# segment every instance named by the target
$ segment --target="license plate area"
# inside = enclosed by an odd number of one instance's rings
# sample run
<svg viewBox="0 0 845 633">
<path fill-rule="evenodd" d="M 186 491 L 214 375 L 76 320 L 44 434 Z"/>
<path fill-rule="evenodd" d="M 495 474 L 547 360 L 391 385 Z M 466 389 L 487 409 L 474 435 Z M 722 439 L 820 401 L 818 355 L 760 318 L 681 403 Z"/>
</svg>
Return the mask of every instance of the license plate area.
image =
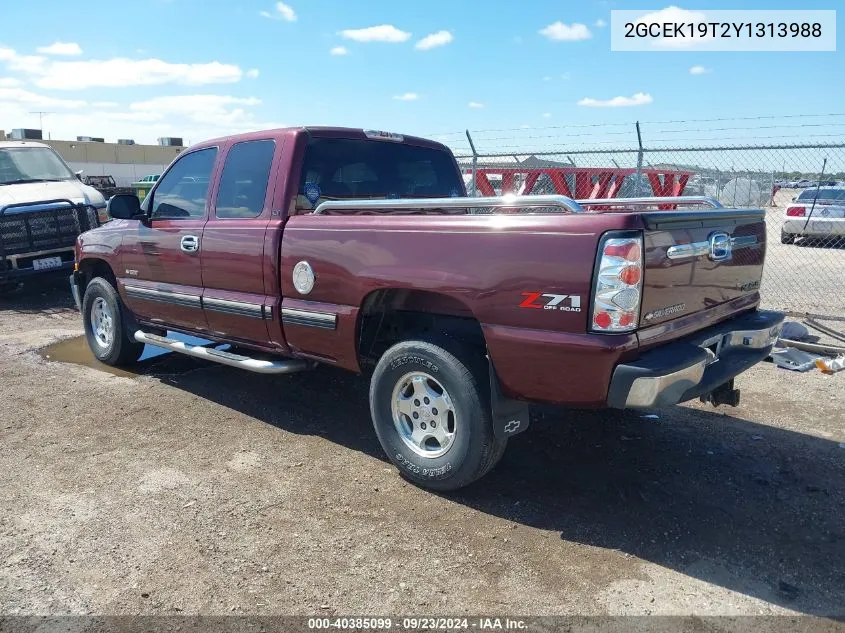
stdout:
<svg viewBox="0 0 845 633">
<path fill-rule="evenodd" d="M 32 263 L 33 269 L 37 271 L 53 269 L 61 267 L 63 262 L 60 256 L 53 256 L 55 257 L 50 257 L 35 259 Z"/>
</svg>

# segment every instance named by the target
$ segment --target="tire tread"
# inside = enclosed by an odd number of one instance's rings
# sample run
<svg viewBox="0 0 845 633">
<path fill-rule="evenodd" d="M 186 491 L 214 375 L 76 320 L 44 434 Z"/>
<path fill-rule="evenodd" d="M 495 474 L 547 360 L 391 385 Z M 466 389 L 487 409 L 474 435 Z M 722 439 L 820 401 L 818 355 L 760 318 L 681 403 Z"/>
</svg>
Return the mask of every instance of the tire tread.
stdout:
<svg viewBox="0 0 845 633">
<path fill-rule="evenodd" d="M 483 365 L 478 354 L 454 340 L 446 338 L 434 342 L 424 339 L 405 340 L 391 347 L 381 358 L 374 372 L 370 390 L 371 406 L 378 383 L 390 362 L 398 355 L 412 352 L 437 359 L 448 364 L 457 375 L 458 382 L 478 400 L 486 428 L 480 428 L 481 453 L 473 467 L 447 479 L 432 480 L 417 478 L 400 467 L 401 474 L 414 483 L 438 491 L 452 491 L 466 486 L 482 477 L 492 469 L 503 455 L 508 440 L 497 438 L 493 431 L 490 412 L 489 389 L 481 371 Z"/>
</svg>

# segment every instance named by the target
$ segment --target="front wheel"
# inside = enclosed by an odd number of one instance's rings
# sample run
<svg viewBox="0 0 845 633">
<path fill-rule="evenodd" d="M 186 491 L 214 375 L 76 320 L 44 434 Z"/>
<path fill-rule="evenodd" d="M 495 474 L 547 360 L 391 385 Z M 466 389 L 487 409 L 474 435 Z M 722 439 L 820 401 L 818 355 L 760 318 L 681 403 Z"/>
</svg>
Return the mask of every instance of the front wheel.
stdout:
<svg viewBox="0 0 845 633">
<path fill-rule="evenodd" d="M 135 341 L 131 332 L 127 331 L 123 317 L 125 308 L 115 288 L 105 279 L 96 277 L 87 285 L 82 302 L 82 311 L 85 333 L 91 351 L 99 361 L 111 366 L 130 365 L 139 359 L 143 351 L 145 345 Z"/>
<path fill-rule="evenodd" d="M 502 456 L 507 440 L 494 437 L 486 377 L 470 353 L 456 350 L 457 354 L 432 343 L 420 341 L 406 341 L 394 345 L 382 357 L 375 368 L 370 387 L 370 405 L 375 431 L 384 450 L 403 475 L 417 485 L 440 491 L 456 490 L 469 484 L 486 474 Z"/>
<path fill-rule="evenodd" d="M 785 233 L 787 232 L 782 231 L 781 236 L 781 244 L 792 244 L 795 242 L 796 236 L 795 234 Z"/>
</svg>

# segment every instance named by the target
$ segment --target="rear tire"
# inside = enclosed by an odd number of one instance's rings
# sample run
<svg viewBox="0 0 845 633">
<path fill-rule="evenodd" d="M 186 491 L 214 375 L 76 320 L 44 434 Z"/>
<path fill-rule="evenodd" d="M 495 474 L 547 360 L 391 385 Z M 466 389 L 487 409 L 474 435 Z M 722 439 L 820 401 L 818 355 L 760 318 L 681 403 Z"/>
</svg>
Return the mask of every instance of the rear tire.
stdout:
<svg viewBox="0 0 845 633">
<path fill-rule="evenodd" d="M 795 234 L 788 233 L 781 231 L 781 244 L 792 244 L 795 242 L 796 236 Z"/>
<path fill-rule="evenodd" d="M 495 466 L 505 450 L 507 439 L 496 439 L 493 430 L 487 379 L 470 353 L 457 349 L 450 351 L 432 343 L 421 341 L 404 341 L 388 349 L 379 361 L 372 376 L 370 390 L 370 407 L 376 433 L 384 450 L 403 476 L 418 486 L 439 491 L 457 490 L 480 478 Z"/>
<path fill-rule="evenodd" d="M 99 361 L 111 366 L 122 366 L 132 364 L 138 360 L 143 352 L 144 344 L 134 340 L 133 333 L 126 326 L 128 312 L 115 288 L 105 278 L 96 277 L 87 285 L 82 302 L 83 323 L 87 340 L 92 353 Z"/>
</svg>

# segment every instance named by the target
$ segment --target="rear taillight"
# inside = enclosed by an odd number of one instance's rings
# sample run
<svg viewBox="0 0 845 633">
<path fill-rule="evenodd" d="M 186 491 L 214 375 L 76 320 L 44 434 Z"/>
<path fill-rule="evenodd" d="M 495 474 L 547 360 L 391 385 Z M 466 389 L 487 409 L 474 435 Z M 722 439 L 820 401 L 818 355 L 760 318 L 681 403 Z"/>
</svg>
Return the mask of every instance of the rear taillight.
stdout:
<svg viewBox="0 0 845 633">
<path fill-rule="evenodd" d="M 806 214 L 806 208 L 803 206 L 794 206 L 787 209 L 786 214 L 789 217 L 804 217 Z"/>
<path fill-rule="evenodd" d="M 591 329 L 596 332 L 626 332 L 635 329 L 638 323 L 643 277 L 643 247 L 641 234 L 626 232 L 607 234 L 600 243 L 591 314 Z"/>
</svg>

